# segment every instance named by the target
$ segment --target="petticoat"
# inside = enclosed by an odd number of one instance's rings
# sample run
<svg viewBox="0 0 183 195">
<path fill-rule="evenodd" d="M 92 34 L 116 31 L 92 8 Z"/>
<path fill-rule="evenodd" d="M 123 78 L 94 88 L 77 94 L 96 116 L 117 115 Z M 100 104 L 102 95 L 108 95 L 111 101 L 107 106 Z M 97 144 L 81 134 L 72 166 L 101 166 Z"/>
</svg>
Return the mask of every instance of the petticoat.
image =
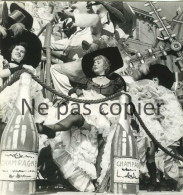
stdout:
<svg viewBox="0 0 183 195">
<path fill-rule="evenodd" d="M 19 86 L 19 80 L 15 82 L 10 86 L 7 86 L 0 94 L 0 115 L 2 119 L 3 122 L 7 122 L 11 115 L 12 109 L 13 109 L 16 102 L 17 96 L 18 98 Z M 43 98 L 42 91 L 42 86 L 38 84 L 38 83 L 33 80 L 32 79 L 31 86 L 31 99 L 36 99 L 35 102 L 38 103 L 40 102 L 41 103 L 45 101 L 45 98 Z"/>
<path fill-rule="evenodd" d="M 173 150 L 170 148 L 177 146 L 178 140 L 183 136 L 183 113 L 180 105 L 172 91 L 169 90 L 162 86 L 160 86 L 150 80 L 144 80 L 132 83 L 129 87 L 129 93 L 132 97 L 132 101 L 137 109 L 140 103 L 141 111 L 140 115 L 147 127 L 154 136 L 162 145 L 170 150 Z M 53 158 L 65 176 L 79 191 L 93 191 L 94 187 L 92 181 L 96 176 L 91 174 L 90 169 L 94 174 L 96 171 L 94 165 L 98 153 L 96 136 L 92 145 L 89 143 L 91 139 L 85 142 L 86 138 L 79 142 L 79 146 L 75 147 L 78 150 L 70 150 L 56 143 L 58 142 L 51 143 L 53 150 Z M 80 111 L 86 122 L 92 126 L 98 134 L 102 134 L 107 141 L 102 159 L 101 165 L 102 169 L 101 174 L 97 180 L 100 184 L 105 176 L 110 167 L 110 154 L 112 138 L 115 132 L 115 125 L 118 123 L 119 115 L 115 115 L 110 112 L 110 108 L 113 103 L 119 104 L 119 100 L 117 100 L 104 102 L 108 104 L 104 109 L 105 113 L 109 113 L 106 115 L 99 114 L 101 103 L 87 105 L 91 112 L 87 116 L 84 104 L 80 104 Z M 179 162 L 167 155 L 162 151 L 158 151 L 155 156 L 155 161 L 158 169 L 164 172 L 167 178 L 170 177 L 176 179 L 178 178 L 178 166 Z M 148 171 L 146 165 L 146 153 L 151 141 L 140 125 L 140 132 L 136 133 L 140 162 L 141 162 L 140 169 L 140 173 L 147 173 Z M 93 100 L 104 98 L 104 96 L 92 90 L 83 90 L 83 96 L 81 99 Z M 89 159 L 85 154 L 83 160 L 75 161 L 75 156 L 79 156 L 84 154 L 80 149 L 83 143 L 87 145 L 88 152 L 94 147 L 96 151 L 95 155 L 91 155 Z M 70 144 L 76 146 L 75 131 L 72 130 L 70 136 L 64 139 L 64 135 L 62 140 L 69 140 L 67 147 L 70 148 Z M 152 115 L 147 115 L 144 111 L 144 107 L 148 106 L 148 102 L 154 105 L 154 109 L 150 109 Z M 87 167 L 84 164 L 89 162 L 93 162 L 93 168 Z M 55 145 L 60 146 L 58 151 L 62 151 L 55 154 Z M 81 128 L 77 130 L 79 136 L 83 137 Z M 114 106 L 112 112 L 117 113 L 119 108 Z M 69 103 L 70 111 L 72 107 L 71 102 Z M 162 106 L 157 107 L 158 102 Z M 67 132 L 61 132 L 60 135 L 64 133 L 69 133 Z M 88 131 L 89 135 L 93 132 Z M 86 188 L 87 183 L 90 187 Z M 83 170 L 85 171 L 85 176 L 83 171 Z"/>
<path fill-rule="evenodd" d="M 75 188 L 81 191 L 94 191 L 93 179 L 97 179 L 100 184 L 110 167 L 110 157 L 111 143 L 115 130 L 115 126 L 118 122 L 120 116 L 112 114 L 110 108 L 113 103 L 119 104 L 119 100 L 114 100 L 112 101 L 107 101 L 108 106 L 104 106 L 104 110 L 107 115 L 100 114 L 100 108 L 101 104 L 91 104 L 87 106 L 91 112 L 87 114 L 84 104 L 80 104 L 80 112 L 87 123 L 91 125 L 91 130 L 83 128 L 77 128 L 73 127 L 70 131 L 57 133 L 57 136 L 53 139 L 49 139 L 53 154 L 53 159 L 60 169 L 66 179 L 68 179 Z M 160 86 L 150 80 L 144 80 L 132 83 L 129 87 L 129 93 L 132 97 L 132 101 L 137 109 L 141 106 L 141 113 L 139 113 L 144 123 L 157 140 L 166 148 L 171 151 L 178 145 L 178 141 L 183 135 L 183 112 L 179 103 L 173 92 L 162 86 Z M 7 122 L 15 103 L 18 91 L 19 80 L 12 85 L 6 88 L 0 95 L 0 108 L 2 115 L 3 121 Z M 178 177 L 178 161 L 170 157 L 160 150 L 155 155 L 155 161 L 158 169 L 164 172 L 166 177 L 177 179 Z M 146 151 L 149 146 L 151 141 L 140 125 L 140 132 L 136 134 L 137 136 L 137 142 L 141 165 L 140 169 L 141 173 L 147 173 L 146 162 Z M 96 178 L 96 171 L 95 164 L 98 152 L 97 134 L 102 134 L 107 141 L 102 159 L 101 165 L 102 169 L 100 177 Z M 73 108 L 72 102 L 69 102 L 68 107 L 68 113 L 58 118 L 57 117 L 56 109 L 52 107 L 49 108 L 47 116 L 40 119 L 39 117 L 35 116 L 35 120 L 45 120 L 45 125 L 56 123 L 66 117 Z M 44 102 L 41 91 L 42 87 L 33 80 L 31 90 L 31 98 L 37 99 L 37 102 Z M 104 96 L 93 91 L 83 90 L 83 97 L 80 99 L 92 99 L 92 100 L 104 98 Z M 144 112 L 144 108 L 150 106 L 150 102 L 156 108 L 147 110 L 153 115 L 148 115 Z M 113 106 L 113 113 L 118 113 L 119 106 Z M 159 108 L 156 104 L 162 105 Z M 42 140 L 42 147 L 44 145 Z"/>
<path fill-rule="evenodd" d="M 183 135 L 183 112 L 181 106 L 173 92 L 163 86 L 159 86 L 156 82 L 149 80 L 142 80 L 130 84 L 129 89 L 129 93 L 132 97 L 132 100 L 144 123 L 156 139 L 160 143 L 171 152 L 174 152 L 174 148 L 179 145 L 179 140 Z M 98 108 L 100 104 L 96 105 L 91 105 L 90 109 L 92 114 L 86 116 L 82 115 L 88 123 L 98 128 L 98 132 L 109 136 L 110 128 L 105 127 L 107 123 L 114 124 L 118 123 L 119 115 L 112 114 L 110 109 L 111 105 L 115 103 L 119 103 L 118 99 L 111 101 L 107 101 L 108 105 L 105 109 L 105 112 L 110 114 L 105 116 L 101 115 Z M 172 178 L 177 180 L 179 176 L 179 161 L 171 157 L 165 153 L 160 150 L 155 153 L 155 159 L 156 165 L 158 169 L 165 173 L 166 178 Z M 146 156 L 147 148 L 150 147 L 151 140 L 145 132 L 143 128 L 140 125 L 140 133 L 135 133 L 137 136 L 137 142 L 139 154 L 140 162 L 140 173 L 147 173 L 148 171 L 146 165 Z M 105 97 L 93 91 L 83 91 L 84 97 L 86 99 L 99 99 Z M 116 109 L 114 106 L 113 112 L 117 113 L 118 109 L 118 105 Z M 151 109 L 153 104 L 154 109 Z M 108 132 L 105 132 L 107 128 Z M 150 108 L 148 111 L 147 108 Z M 140 107 L 140 111 L 138 110 Z M 107 163 L 106 158 L 105 161 Z"/>
<path fill-rule="evenodd" d="M 157 140 L 163 146 L 170 151 L 174 153 L 174 148 L 179 145 L 179 140 L 183 135 L 183 112 L 181 106 L 173 92 L 169 90 L 164 87 L 159 85 L 153 81 L 149 80 L 143 80 L 132 83 L 130 86 L 129 92 L 132 97 L 132 101 L 137 109 L 142 119 L 146 126 Z M 166 178 L 172 178 L 177 180 L 179 176 L 179 171 L 178 169 L 179 161 L 171 157 L 159 149 L 155 154 L 155 159 L 156 165 L 158 169 L 165 173 Z M 151 140 L 144 131 L 140 125 L 140 131 L 138 134 L 137 141 L 138 149 L 140 157 L 141 165 L 140 169 L 141 173 L 145 173 L 147 171 L 146 164 L 146 153 L 147 149 L 150 145 Z M 144 108 L 148 106 L 152 108 L 152 104 L 155 108 L 153 109 L 148 110 L 149 114 L 153 114 L 148 116 L 147 109 L 145 114 Z M 139 111 L 139 104 L 141 108 L 141 111 Z"/>
<path fill-rule="evenodd" d="M 98 153 L 98 147 L 97 138 L 98 134 L 96 128 L 92 127 L 90 131 L 83 128 L 79 129 L 75 127 L 72 127 L 71 131 L 61 132 L 57 134 L 56 138 L 49 140 L 52 150 L 52 154 L 54 161 L 58 166 L 60 170 L 64 176 L 77 190 L 82 191 L 91 192 L 96 190 L 93 184 L 93 180 L 97 178 L 96 170 L 95 166 L 96 160 Z"/>
</svg>

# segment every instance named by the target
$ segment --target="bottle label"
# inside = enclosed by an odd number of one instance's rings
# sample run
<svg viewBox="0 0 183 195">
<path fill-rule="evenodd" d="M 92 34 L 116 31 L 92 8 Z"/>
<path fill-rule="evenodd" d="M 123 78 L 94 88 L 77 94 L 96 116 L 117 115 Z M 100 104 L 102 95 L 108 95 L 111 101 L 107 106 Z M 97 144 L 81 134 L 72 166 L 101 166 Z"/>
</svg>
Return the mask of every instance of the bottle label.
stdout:
<svg viewBox="0 0 183 195">
<path fill-rule="evenodd" d="M 20 151 L 3 151 L 1 152 L 0 171 L 0 180 L 16 181 L 35 180 L 36 180 L 37 174 L 37 167 L 38 155 L 37 153 Z"/>
<path fill-rule="evenodd" d="M 139 183 L 139 160 L 130 158 L 119 158 L 115 157 L 114 160 L 114 182 L 121 183 Z"/>
</svg>

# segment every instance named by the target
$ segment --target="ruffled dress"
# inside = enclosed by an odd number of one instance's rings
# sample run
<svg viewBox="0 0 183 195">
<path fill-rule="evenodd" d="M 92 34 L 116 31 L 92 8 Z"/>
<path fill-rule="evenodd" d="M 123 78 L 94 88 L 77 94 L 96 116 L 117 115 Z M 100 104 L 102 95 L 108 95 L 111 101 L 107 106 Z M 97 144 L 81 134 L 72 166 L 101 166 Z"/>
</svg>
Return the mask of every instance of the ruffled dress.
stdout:
<svg viewBox="0 0 183 195">
<path fill-rule="evenodd" d="M 80 112 L 84 118 L 86 123 L 90 125 L 89 129 L 85 125 L 81 128 L 72 127 L 71 131 L 63 132 L 59 132 L 55 138 L 47 140 L 44 136 L 40 138 L 40 148 L 43 147 L 49 143 L 51 145 L 53 158 L 55 162 L 64 176 L 74 187 L 80 191 L 86 191 L 90 192 L 96 190 L 92 181 L 97 179 L 99 186 L 110 169 L 110 156 L 112 139 L 116 129 L 119 118 L 119 114 L 112 114 L 114 113 L 118 113 L 119 109 L 118 105 L 119 103 L 118 98 L 117 100 L 107 101 L 107 105 L 103 109 L 107 115 L 100 114 L 101 104 L 91 104 L 86 106 L 90 109 L 90 114 L 86 114 L 87 110 L 85 109 L 84 104 L 80 104 Z M 143 80 L 129 84 L 129 93 L 132 97 L 133 102 L 137 108 L 141 107 L 141 113 L 139 113 L 144 123 L 158 141 L 165 147 L 172 152 L 178 144 L 178 140 L 183 136 L 183 112 L 173 92 L 157 84 L 150 80 Z M 8 87 L 0 93 L 0 108 L 3 121 L 8 121 L 12 109 L 15 103 L 18 92 L 19 80 L 12 85 Z M 156 153 L 155 158 L 157 168 L 164 172 L 167 178 L 178 179 L 178 168 L 179 162 L 160 150 Z M 141 165 L 140 169 L 141 173 L 147 173 L 146 162 L 146 153 L 151 141 L 140 125 L 140 132 L 136 134 Z M 47 116 L 42 118 L 38 115 L 35 115 L 35 121 L 40 122 L 45 121 L 45 125 L 53 124 L 68 116 L 73 108 L 73 102 L 69 102 L 67 114 L 63 115 L 58 119 L 56 107 L 50 107 Z M 95 166 L 98 153 L 98 134 L 101 134 L 106 141 L 101 163 L 101 173 L 99 177 L 97 177 L 96 168 Z M 96 92 L 96 84 L 92 84 L 92 88 L 88 90 L 82 90 L 83 94 L 84 95 L 79 98 L 91 100 L 104 98 L 105 96 Z M 42 89 L 40 85 L 33 81 L 31 89 L 31 97 L 36 99 L 36 103 L 44 101 L 41 90 Z M 153 104 L 155 109 L 150 109 L 147 111 L 150 115 L 144 112 L 144 107 L 152 107 Z M 113 106 L 113 113 L 111 113 L 111 107 L 115 102 L 117 106 Z M 118 85 L 114 87 L 119 90 Z M 155 106 L 159 103 L 160 107 Z M 119 82 L 110 82 L 114 84 Z M 60 109 L 65 109 L 64 107 Z"/>
<path fill-rule="evenodd" d="M 6 87 L 1 93 L 0 91 L 0 114 L 3 122 L 7 122 L 10 117 L 12 110 L 16 102 L 17 96 L 18 98 L 19 86 L 19 80 L 17 81 L 11 85 Z M 36 102 L 44 102 L 44 99 L 42 93 L 42 86 L 38 84 L 38 83 L 33 80 L 32 79 L 31 90 L 31 99 L 36 99 Z"/>
<path fill-rule="evenodd" d="M 113 117 L 109 118 L 103 115 L 99 114 L 100 104 L 92 104 L 87 107 L 91 112 L 89 115 L 85 115 L 86 111 L 84 108 L 84 104 L 80 104 L 80 112 L 84 118 L 86 123 L 90 125 L 90 128 L 84 124 L 82 128 L 72 127 L 70 131 L 62 132 L 57 132 L 55 139 L 49 139 L 49 143 L 52 150 L 52 154 L 54 161 L 57 165 L 64 176 L 77 190 L 81 191 L 90 192 L 95 191 L 95 189 L 93 181 L 96 180 L 101 183 L 110 167 L 110 155 L 112 139 L 114 134 L 117 127 L 117 123 L 118 117 Z M 101 165 L 102 169 L 101 174 L 97 179 L 96 162 L 98 154 L 98 134 L 102 134 L 103 138 L 107 140 L 106 143 L 104 155 L 103 154 Z M 90 100 L 95 98 L 96 99 L 104 98 L 104 96 L 92 90 L 83 90 L 83 95 L 80 99 L 86 99 Z M 49 112 L 44 124 L 50 125 L 56 122 L 53 116 L 57 117 L 56 116 L 56 109 Z M 71 113 L 73 107 L 71 101 L 68 105 L 68 113 Z M 60 120 L 65 117 L 70 114 L 64 115 L 66 116 L 61 116 Z M 109 101 L 109 104 L 113 103 Z"/>
<path fill-rule="evenodd" d="M 55 139 L 49 140 L 52 147 L 53 157 L 54 160 L 64 175 L 73 186 L 80 191 L 94 191 L 93 179 L 97 179 L 98 184 L 100 185 L 110 169 L 110 156 L 112 139 L 116 129 L 119 118 L 119 115 L 114 115 L 110 109 L 114 103 L 119 104 L 119 100 L 106 101 L 107 105 L 104 109 L 107 115 L 103 115 L 99 112 L 101 103 L 99 104 L 91 104 L 87 106 L 91 111 L 89 115 L 85 115 L 86 111 L 81 104 L 80 112 L 84 118 L 87 124 L 91 125 L 91 130 L 87 129 L 83 126 L 82 128 L 74 128 L 67 132 L 62 132 L 58 134 Z M 178 144 L 178 140 L 183 136 L 183 112 L 177 99 L 173 92 L 158 84 L 150 80 L 144 80 L 136 82 L 129 85 L 129 94 L 131 94 L 133 103 L 135 104 L 136 108 L 141 108 L 140 116 L 147 127 L 157 140 L 165 147 L 172 152 Z M 172 158 L 160 150 L 155 154 L 155 161 L 158 169 L 159 169 L 165 173 L 166 178 L 178 179 L 179 172 L 178 169 L 179 161 Z M 141 162 L 140 171 L 142 173 L 148 173 L 146 165 L 146 153 L 151 141 L 140 125 L 140 131 L 135 133 L 137 140 L 140 162 Z M 99 177 L 96 177 L 96 170 L 95 165 L 98 152 L 97 135 L 101 133 L 106 142 L 100 166 L 102 169 Z M 82 90 L 83 94 L 82 99 L 100 99 L 106 97 L 91 89 L 89 90 Z M 113 112 L 117 114 L 119 107 L 113 107 Z M 155 108 L 144 111 L 144 107 L 151 108 L 153 104 Z M 157 103 L 162 106 L 157 107 Z"/>
<path fill-rule="evenodd" d="M 179 145 L 179 140 L 183 135 L 183 112 L 181 106 L 173 92 L 151 80 L 141 80 L 130 85 L 129 93 L 132 97 L 132 101 L 134 104 L 139 114 L 146 126 L 157 140 L 163 146 L 171 152 L 175 154 L 175 147 Z M 179 164 L 179 161 L 169 156 L 159 149 L 155 154 L 155 162 L 158 169 L 164 173 L 166 178 L 172 178 L 176 180 L 179 178 L 179 172 L 178 168 Z M 137 134 L 137 142 L 141 164 L 140 170 L 142 174 L 147 172 L 146 163 L 146 153 L 147 149 L 150 145 L 151 140 L 140 125 L 140 130 Z"/>
<path fill-rule="evenodd" d="M 84 125 L 80 128 L 73 127 L 70 131 L 63 132 L 59 132 L 54 139 L 48 139 L 52 149 L 52 154 L 54 161 L 58 166 L 60 170 L 64 176 L 77 190 L 82 191 L 90 192 L 95 191 L 95 189 L 93 181 L 95 180 L 102 181 L 106 173 L 110 166 L 110 149 L 113 135 L 117 126 L 111 124 L 110 120 L 105 116 L 100 114 L 100 107 L 101 103 L 97 104 L 91 104 L 87 105 L 87 110 L 84 103 L 79 105 L 79 110 L 88 125 Z M 89 79 L 90 89 L 88 90 L 82 90 L 83 95 L 79 99 L 91 100 L 103 98 L 106 96 L 98 93 L 91 88 L 98 88 L 99 91 L 104 90 L 106 95 L 107 91 L 110 94 L 114 93 L 114 89 L 116 90 L 119 85 L 121 89 L 124 87 L 121 82 L 125 81 L 122 79 L 116 79 L 102 87 L 94 83 L 92 83 Z M 101 177 L 97 178 L 96 166 L 96 161 L 98 154 L 98 134 L 102 134 L 107 141 L 104 158 L 101 163 L 103 170 L 101 173 Z M 69 115 L 75 107 L 75 104 L 73 107 L 73 102 L 69 102 L 67 106 L 68 110 L 67 114 L 61 115 L 58 121 L 57 114 L 57 107 L 55 110 L 54 108 L 50 109 L 47 117 L 45 120 L 44 124 L 47 125 L 53 124 L 61 120 Z M 65 107 L 63 105 L 63 111 L 60 107 L 60 112 L 64 113 Z M 107 87 L 110 90 L 106 90 Z M 111 101 L 107 102 L 111 104 Z"/>
</svg>

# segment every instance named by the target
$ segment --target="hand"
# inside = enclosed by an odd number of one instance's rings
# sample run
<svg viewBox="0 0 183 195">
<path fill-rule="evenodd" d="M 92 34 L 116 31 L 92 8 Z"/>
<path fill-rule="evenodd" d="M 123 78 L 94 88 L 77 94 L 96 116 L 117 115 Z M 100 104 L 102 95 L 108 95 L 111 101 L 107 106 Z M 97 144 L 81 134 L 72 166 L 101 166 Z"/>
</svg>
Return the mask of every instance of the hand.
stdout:
<svg viewBox="0 0 183 195">
<path fill-rule="evenodd" d="M 107 115 L 105 114 L 109 113 L 109 106 L 104 104 L 103 104 L 100 110 L 100 113 L 103 115 Z"/>
<path fill-rule="evenodd" d="M 3 40 L 7 35 L 6 28 L 4 28 L 4 27 L 0 25 L 0 36 L 2 36 Z"/>
<path fill-rule="evenodd" d="M 36 68 L 35 70 L 32 66 L 28 65 L 23 65 L 23 69 L 24 68 L 28 70 L 33 74 L 36 75 Z"/>
<path fill-rule="evenodd" d="M 122 71 L 126 72 L 125 71 L 127 70 L 128 71 L 129 66 L 130 68 L 130 59 L 132 59 L 128 56 L 127 56 L 123 58 L 123 64 Z"/>
<path fill-rule="evenodd" d="M 83 95 L 83 91 L 80 89 L 76 89 L 76 93 L 78 97 L 79 97 Z"/>
</svg>

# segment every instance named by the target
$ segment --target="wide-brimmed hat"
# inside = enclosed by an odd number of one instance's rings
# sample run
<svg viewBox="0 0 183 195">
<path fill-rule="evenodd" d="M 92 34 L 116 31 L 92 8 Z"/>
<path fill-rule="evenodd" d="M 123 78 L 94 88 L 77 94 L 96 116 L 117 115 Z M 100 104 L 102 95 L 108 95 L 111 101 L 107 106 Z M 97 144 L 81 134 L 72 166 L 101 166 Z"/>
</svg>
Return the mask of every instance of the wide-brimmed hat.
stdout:
<svg viewBox="0 0 183 195">
<path fill-rule="evenodd" d="M 103 1 L 89 1 L 87 4 L 88 7 L 99 4 L 103 5 L 108 11 L 111 19 L 113 23 L 113 24 L 117 25 L 116 24 L 121 28 L 122 28 L 125 33 L 130 34 L 132 33 L 136 24 L 136 17 L 134 12 L 130 6 L 127 3 L 118 1 L 107 1 L 109 2 Z"/>
<path fill-rule="evenodd" d="M 169 70 L 167 66 L 159 64 L 154 64 L 156 65 L 151 65 L 149 69 L 149 73 L 145 75 L 142 75 L 141 80 L 144 79 L 148 79 L 152 80 L 156 78 L 158 79 L 159 85 L 161 85 L 169 89 L 171 89 L 172 86 L 175 81 L 175 77 L 174 73 L 173 73 Z"/>
<path fill-rule="evenodd" d="M 83 56 L 82 61 L 82 67 L 83 71 L 87 77 L 91 78 L 96 76 L 92 69 L 94 62 L 94 58 L 97 56 L 101 55 L 105 57 L 109 60 L 111 64 L 110 69 L 108 73 L 109 74 L 122 67 L 123 65 L 123 61 L 120 53 L 117 47 L 108 47 L 103 49 L 97 50 L 95 51 L 87 54 Z"/>
<path fill-rule="evenodd" d="M 25 64 L 33 66 L 35 69 L 39 64 L 39 63 L 41 60 L 41 52 L 42 46 L 41 42 L 37 36 L 31 32 L 29 31 L 23 31 L 20 35 L 19 33 L 16 37 L 12 36 L 11 37 L 12 33 L 10 29 L 9 31 L 8 29 L 6 38 L 1 40 L 1 54 L 6 60 L 11 61 L 11 57 L 10 48 L 14 45 L 18 45 L 18 44 L 23 42 L 27 44 L 26 59 L 22 62 Z"/>
<path fill-rule="evenodd" d="M 10 26 L 16 23 L 20 23 L 24 24 L 26 29 L 30 30 L 32 28 L 33 22 L 33 18 L 25 9 L 21 8 L 18 4 L 14 3 L 13 2 L 10 6 L 10 14 L 8 14 L 7 10 L 7 8 L 8 10 L 7 5 L 5 1 L 3 5 L 3 10 L 4 14 L 2 16 L 2 25 L 6 28 L 8 29 Z"/>
</svg>

